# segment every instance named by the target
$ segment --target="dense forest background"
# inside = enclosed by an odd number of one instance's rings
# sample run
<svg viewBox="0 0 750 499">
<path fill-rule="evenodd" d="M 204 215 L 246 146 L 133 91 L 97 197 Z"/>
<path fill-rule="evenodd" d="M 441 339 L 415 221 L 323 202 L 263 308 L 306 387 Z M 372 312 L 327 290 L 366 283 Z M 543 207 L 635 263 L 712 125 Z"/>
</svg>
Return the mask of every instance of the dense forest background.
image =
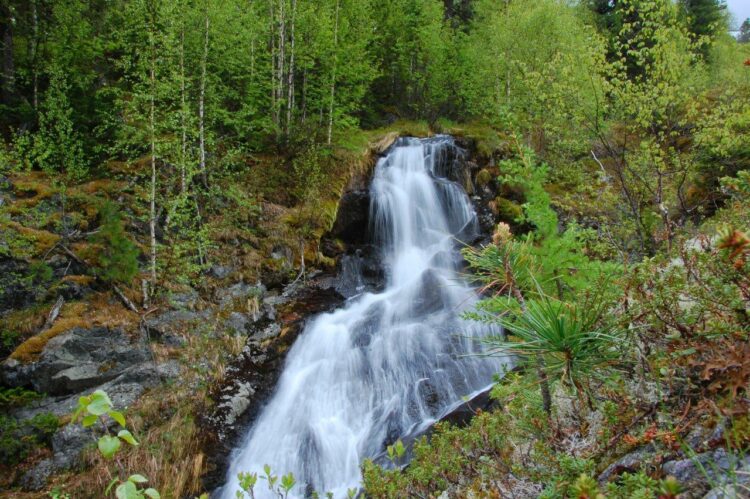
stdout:
<svg viewBox="0 0 750 499">
<path fill-rule="evenodd" d="M 465 140 L 481 170 L 471 182 L 472 195 L 487 191 L 493 215 L 503 222 L 486 248 L 466 251 L 466 258 L 487 299 L 472 317 L 522 331 L 526 314 L 565 316 L 584 335 L 540 338 L 536 329 L 512 348 L 542 366 L 506 376 L 493 393 L 502 409 L 476 417 L 469 429 L 446 428 L 416 450 L 414 463 L 402 474 L 365 464 L 365 487 L 373 497 L 426 496 L 451 487 L 456 494 L 514 490 L 556 497 L 676 497 L 678 488 L 660 466 L 680 451 L 687 460 L 718 447 L 743 459 L 750 445 L 748 348 L 750 288 L 750 20 L 743 20 L 737 39 L 730 35 L 727 5 L 717 0 L 85 0 L 4 0 L 0 6 L 2 65 L 0 105 L 0 352 L 14 362 L 35 362 L 49 340 L 77 326 L 142 329 L 150 313 L 175 306 L 172 297 L 195 291 L 207 310 L 231 280 L 295 283 L 309 268 L 333 268 L 336 260 L 320 243 L 335 219 L 342 188 L 367 162 L 362 158 L 386 135 L 450 133 Z M 115 465 L 99 456 L 87 456 L 87 468 L 54 481 L 78 492 L 104 489 L 103 479 L 144 471 L 166 498 L 201 492 L 206 469 L 197 414 L 212 406 L 211 391 L 223 379 L 225 366 L 242 351 L 245 339 L 190 327 L 183 350 L 160 347 L 149 355 L 182 361 L 184 384 L 144 397 L 132 424 L 147 442 Z M 19 487 L 20 473 L 40 460 L 62 417 L 32 422 L 1 416 L 3 487 Z M 623 465 L 606 477 L 634 472 L 610 487 L 591 478 L 634 451 L 640 466 Z M 15 410 L 38 395 L 4 386 L 0 406 Z M 723 436 L 711 446 L 685 445 L 694 432 L 710 434 L 720 428 Z M 256 311 L 260 297 L 247 295 L 230 303 Z M 222 308 L 212 320 L 225 321 L 230 309 Z"/>
<path fill-rule="evenodd" d="M 726 6 L 714 1 L 537 2 L 333 1 L 182 2 L 178 1 L 103 2 L 6 2 L 2 8 L 3 57 L 2 122 L 6 167 L 44 170 L 64 184 L 115 172 L 125 164 L 149 211 L 152 278 L 158 268 L 156 217 L 169 218 L 176 239 L 184 239 L 195 257 L 208 236 L 196 225 L 201 197 L 213 198 L 214 179 L 241 168 L 250 155 L 265 151 L 325 153 L 316 144 L 346 143 L 352 129 L 380 127 L 401 118 L 430 122 L 481 120 L 493 126 L 511 127 L 524 135 L 560 178 L 598 142 L 621 164 L 616 166 L 642 255 L 654 251 L 653 223 L 668 225 L 660 211 L 655 222 L 641 211 L 660 206 L 679 209 L 680 223 L 708 205 L 698 194 L 687 200 L 688 182 L 715 151 L 716 120 L 742 109 L 738 93 L 749 77 L 740 48 L 728 34 Z M 686 158 L 679 136 L 697 144 Z M 721 174 L 732 174 L 739 166 L 729 160 Z"/>
</svg>

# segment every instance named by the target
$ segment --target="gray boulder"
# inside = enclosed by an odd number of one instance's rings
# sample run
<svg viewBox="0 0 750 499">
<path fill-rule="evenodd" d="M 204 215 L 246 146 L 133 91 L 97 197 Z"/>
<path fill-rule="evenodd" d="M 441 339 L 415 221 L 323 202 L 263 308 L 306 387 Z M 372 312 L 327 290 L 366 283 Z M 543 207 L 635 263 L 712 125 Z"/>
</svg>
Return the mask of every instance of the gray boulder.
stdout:
<svg viewBox="0 0 750 499">
<path fill-rule="evenodd" d="M 4 383 L 10 386 L 31 386 L 34 390 L 51 395 L 61 395 L 75 393 L 100 385 L 116 378 L 130 367 L 148 360 L 150 356 L 146 344 L 141 341 L 133 341 L 122 329 L 111 329 L 103 327 L 96 327 L 91 329 L 75 328 L 51 339 L 44 348 L 38 361 L 25 364 L 9 358 L 0 367 L 0 377 Z"/>
</svg>

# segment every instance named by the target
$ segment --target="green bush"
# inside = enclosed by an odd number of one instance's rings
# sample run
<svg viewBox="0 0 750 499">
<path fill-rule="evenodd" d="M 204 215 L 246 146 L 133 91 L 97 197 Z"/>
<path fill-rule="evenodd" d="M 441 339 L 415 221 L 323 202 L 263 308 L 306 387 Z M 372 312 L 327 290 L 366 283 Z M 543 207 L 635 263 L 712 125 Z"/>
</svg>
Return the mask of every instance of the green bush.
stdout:
<svg viewBox="0 0 750 499">
<path fill-rule="evenodd" d="M 92 241 L 102 246 L 102 250 L 99 257 L 98 265 L 95 271 L 98 277 L 107 282 L 114 283 L 129 283 L 138 272 L 138 264 L 137 260 L 138 250 L 134 243 L 127 237 L 120 214 L 116 206 L 110 202 L 105 202 L 102 206 L 99 213 L 100 223 L 99 231 L 92 237 Z"/>
<path fill-rule="evenodd" d="M 50 444 L 51 437 L 60 425 L 57 417 L 49 413 L 42 413 L 29 420 L 20 421 L 10 416 L 0 416 L 0 463 L 11 466 L 23 461 L 36 447 Z"/>
</svg>

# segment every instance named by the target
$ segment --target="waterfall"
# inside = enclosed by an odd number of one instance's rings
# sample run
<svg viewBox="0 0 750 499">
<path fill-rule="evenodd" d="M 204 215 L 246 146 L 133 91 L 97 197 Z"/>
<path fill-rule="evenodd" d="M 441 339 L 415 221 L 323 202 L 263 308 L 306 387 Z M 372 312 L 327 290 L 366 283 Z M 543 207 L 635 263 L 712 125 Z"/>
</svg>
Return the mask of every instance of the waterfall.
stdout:
<svg viewBox="0 0 750 499">
<path fill-rule="evenodd" d="M 464 190 L 450 179 L 445 155 L 459 151 L 450 137 L 440 136 L 428 139 L 400 139 L 377 164 L 371 186 L 371 236 L 383 252 L 387 283 L 381 293 L 362 293 L 332 313 L 322 314 L 310 322 L 289 352 L 278 386 L 238 450 L 234 453 L 222 498 L 235 498 L 238 471 L 260 473 L 267 463 L 277 475 L 293 472 L 297 482 L 292 495 L 304 496 L 307 490 L 333 492 L 335 497 L 345 497 L 348 488 L 358 487 L 361 481 L 360 464 L 364 458 L 377 456 L 398 438 L 424 429 L 463 401 L 464 397 L 487 387 L 504 360 L 474 355 L 482 349 L 476 338 L 493 332 L 490 327 L 461 319 L 461 313 L 474 305 L 478 296 L 459 276 L 458 239 L 470 237 L 477 232 L 476 215 Z M 268 487 L 262 479 L 255 488 L 257 497 L 264 497 Z"/>
</svg>

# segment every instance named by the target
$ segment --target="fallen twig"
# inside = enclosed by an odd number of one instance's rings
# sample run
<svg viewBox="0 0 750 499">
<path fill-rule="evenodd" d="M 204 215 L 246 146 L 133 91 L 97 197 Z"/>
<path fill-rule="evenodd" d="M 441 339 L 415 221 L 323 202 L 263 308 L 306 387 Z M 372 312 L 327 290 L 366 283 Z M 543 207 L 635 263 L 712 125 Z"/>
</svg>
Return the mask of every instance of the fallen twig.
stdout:
<svg viewBox="0 0 750 499">
<path fill-rule="evenodd" d="M 63 297 L 60 295 L 50 311 L 42 329 L 42 330 L 46 330 L 51 327 L 59 315 L 62 307 L 65 301 Z"/>
</svg>

